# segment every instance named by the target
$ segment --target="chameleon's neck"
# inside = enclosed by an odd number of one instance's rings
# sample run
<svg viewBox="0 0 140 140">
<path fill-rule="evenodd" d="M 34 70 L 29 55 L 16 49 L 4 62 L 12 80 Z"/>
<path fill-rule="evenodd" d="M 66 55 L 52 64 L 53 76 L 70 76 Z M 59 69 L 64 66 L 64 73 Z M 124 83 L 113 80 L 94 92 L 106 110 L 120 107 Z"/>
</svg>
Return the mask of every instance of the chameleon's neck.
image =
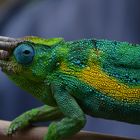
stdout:
<svg viewBox="0 0 140 140">
<path fill-rule="evenodd" d="M 48 81 L 44 79 L 44 81 L 32 81 L 28 79 L 21 77 L 11 76 L 13 77 L 9 77 L 10 79 L 16 83 L 16 85 L 20 87 L 24 90 L 28 92 L 35 97 L 41 101 L 49 105 L 54 106 L 55 106 L 56 103 L 55 102 L 52 96 L 51 89 L 50 91 L 50 86 Z"/>
</svg>

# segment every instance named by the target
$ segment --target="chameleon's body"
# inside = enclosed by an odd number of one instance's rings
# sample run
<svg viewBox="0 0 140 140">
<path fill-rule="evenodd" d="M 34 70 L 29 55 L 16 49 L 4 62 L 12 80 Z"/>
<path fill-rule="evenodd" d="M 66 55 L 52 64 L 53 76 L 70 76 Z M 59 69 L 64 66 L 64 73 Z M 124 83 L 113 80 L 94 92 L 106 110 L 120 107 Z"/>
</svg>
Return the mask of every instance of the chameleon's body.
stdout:
<svg viewBox="0 0 140 140">
<path fill-rule="evenodd" d="M 34 37 L 25 37 L 14 42 L 18 42 L 11 46 L 9 58 L 8 60 L 1 60 L 2 69 L 16 84 L 30 93 L 46 104 L 46 106 L 28 111 L 14 120 L 8 130 L 8 134 L 12 134 L 15 130 L 21 129 L 33 122 L 48 120 L 55 120 L 59 118 L 63 118 L 60 122 L 50 124 L 48 133 L 44 139 L 47 140 L 58 140 L 76 133 L 84 126 L 86 121 L 85 114 L 88 114 L 95 117 L 117 120 L 136 124 L 140 124 L 140 45 L 136 45 L 124 42 L 109 41 L 105 40 L 88 39 L 77 41 L 65 42 L 62 38 L 49 39 L 47 40 Z M 11 43 L 12 40 L 1 39 Z"/>
</svg>

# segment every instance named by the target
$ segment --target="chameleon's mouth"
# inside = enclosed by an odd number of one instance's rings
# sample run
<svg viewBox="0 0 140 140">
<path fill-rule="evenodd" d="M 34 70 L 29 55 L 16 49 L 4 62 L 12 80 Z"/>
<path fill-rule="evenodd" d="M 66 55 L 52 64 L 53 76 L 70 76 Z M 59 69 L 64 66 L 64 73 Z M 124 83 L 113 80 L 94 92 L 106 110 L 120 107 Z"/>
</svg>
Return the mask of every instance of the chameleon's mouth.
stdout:
<svg viewBox="0 0 140 140">
<path fill-rule="evenodd" d="M 21 41 L 20 39 L 16 39 L 7 37 L 0 36 L 0 66 L 2 69 L 2 71 L 9 71 L 11 67 L 12 67 L 9 59 L 12 52 L 17 45 L 17 44 L 21 42 Z"/>
</svg>

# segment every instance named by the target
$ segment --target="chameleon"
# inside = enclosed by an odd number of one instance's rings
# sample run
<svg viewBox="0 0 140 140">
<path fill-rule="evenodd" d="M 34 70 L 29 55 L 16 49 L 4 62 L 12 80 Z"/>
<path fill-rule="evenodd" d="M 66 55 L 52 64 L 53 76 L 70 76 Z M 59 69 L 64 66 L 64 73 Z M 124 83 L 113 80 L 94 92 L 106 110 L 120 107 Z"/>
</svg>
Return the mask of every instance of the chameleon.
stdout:
<svg viewBox="0 0 140 140">
<path fill-rule="evenodd" d="M 49 126 L 47 134 L 46 133 L 43 140 L 61 140 L 77 133 L 86 125 L 86 114 L 94 117 L 125 122 L 140 125 L 140 45 L 131 43 L 91 38 L 92 39 L 84 39 L 73 41 L 66 41 L 62 38 L 49 38 L 47 39 L 34 36 L 28 36 L 21 38 L 16 38 L 18 39 L 8 37 L 0 36 L 0 65 L 1 69 L 15 84 L 31 94 L 40 101 L 44 103 L 44 106 L 32 109 L 24 113 L 13 120 L 7 131 L 7 135 L 11 135 L 35 122 L 46 121 L 53 121 Z"/>
</svg>

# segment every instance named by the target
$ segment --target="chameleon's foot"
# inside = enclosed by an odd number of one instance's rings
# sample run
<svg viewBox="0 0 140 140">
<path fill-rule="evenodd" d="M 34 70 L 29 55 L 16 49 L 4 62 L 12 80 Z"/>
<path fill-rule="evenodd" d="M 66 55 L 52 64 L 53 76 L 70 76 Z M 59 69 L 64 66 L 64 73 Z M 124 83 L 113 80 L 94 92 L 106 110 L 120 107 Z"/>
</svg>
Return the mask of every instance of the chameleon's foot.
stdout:
<svg viewBox="0 0 140 140">
<path fill-rule="evenodd" d="M 18 126 L 20 126 L 14 123 L 12 123 L 7 130 L 7 135 L 9 135 L 9 136 L 15 133 L 18 129 Z"/>
<path fill-rule="evenodd" d="M 60 139 L 57 133 L 56 132 L 56 124 L 54 123 L 52 123 L 49 127 L 48 133 L 44 136 L 43 140 L 60 140 Z"/>
<path fill-rule="evenodd" d="M 12 122 L 7 130 L 7 135 L 10 135 L 8 136 L 12 135 L 17 132 L 17 131 L 22 129 L 30 125 L 30 123 L 28 119 L 27 118 L 23 118 L 23 116 L 21 117 L 20 115 L 19 117 L 12 121 Z"/>
</svg>

